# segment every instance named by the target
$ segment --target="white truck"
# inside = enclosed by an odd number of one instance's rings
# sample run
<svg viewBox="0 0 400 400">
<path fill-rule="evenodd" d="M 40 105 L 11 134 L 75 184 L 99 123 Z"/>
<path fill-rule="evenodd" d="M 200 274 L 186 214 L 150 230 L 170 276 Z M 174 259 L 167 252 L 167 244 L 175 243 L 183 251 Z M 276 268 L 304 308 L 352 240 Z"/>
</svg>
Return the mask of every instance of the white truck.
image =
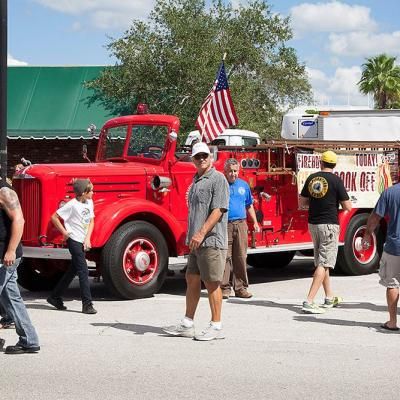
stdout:
<svg viewBox="0 0 400 400">
<path fill-rule="evenodd" d="M 260 136 L 256 133 L 252 131 L 240 129 L 225 129 L 215 140 L 210 143 L 211 145 L 222 146 L 254 146 L 260 144 Z M 201 136 L 200 131 L 196 130 L 190 132 L 186 140 L 185 145 L 190 146 L 197 141 L 201 141 Z"/>
<path fill-rule="evenodd" d="M 294 110 L 284 115 L 282 125 L 281 138 L 289 140 L 338 141 L 389 142 L 400 140 L 400 110 L 391 110 L 352 109 L 348 110 L 322 110 L 318 111 Z"/>
</svg>

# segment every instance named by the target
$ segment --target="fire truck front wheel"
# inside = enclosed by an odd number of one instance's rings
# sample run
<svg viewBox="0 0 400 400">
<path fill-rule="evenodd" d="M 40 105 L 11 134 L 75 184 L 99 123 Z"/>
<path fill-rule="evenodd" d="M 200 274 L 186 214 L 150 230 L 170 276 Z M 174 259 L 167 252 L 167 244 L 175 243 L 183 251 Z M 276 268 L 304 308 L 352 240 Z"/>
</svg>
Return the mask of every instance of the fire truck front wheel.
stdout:
<svg viewBox="0 0 400 400">
<path fill-rule="evenodd" d="M 372 244 L 366 249 L 362 247 L 361 242 L 363 236 L 366 228 L 366 225 L 369 214 L 364 213 L 353 216 L 348 225 L 345 236 L 344 245 L 339 247 L 337 261 L 337 265 L 341 271 L 349 275 L 358 275 L 369 274 L 375 272 L 379 266 L 379 262 L 383 247 L 383 235 L 380 230 L 372 235 Z"/>
<path fill-rule="evenodd" d="M 256 268 L 272 268 L 277 269 L 282 268 L 288 265 L 292 260 L 295 254 L 295 251 L 288 251 L 286 252 L 265 253 L 253 254 L 249 254 L 247 257 L 247 263 L 252 266 Z"/>
<path fill-rule="evenodd" d="M 102 250 L 101 259 L 101 266 L 102 274 L 105 284 L 113 294 L 120 298 L 127 299 L 131 299 L 151 296 L 158 291 L 165 279 L 168 267 L 168 249 L 166 241 L 160 231 L 153 225 L 144 221 L 136 221 L 126 223 L 116 230 Z"/>
<path fill-rule="evenodd" d="M 18 275 L 18 284 L 25 289 L 31 291 L 48 291 L 52 290 L 61 278 L 64 272 L 58 268 L 60 265 L 64 265 L 64 260 L 47 260 L 35 258 L 27 258 L 23 257 L 17 269 Z"/>
</svg>

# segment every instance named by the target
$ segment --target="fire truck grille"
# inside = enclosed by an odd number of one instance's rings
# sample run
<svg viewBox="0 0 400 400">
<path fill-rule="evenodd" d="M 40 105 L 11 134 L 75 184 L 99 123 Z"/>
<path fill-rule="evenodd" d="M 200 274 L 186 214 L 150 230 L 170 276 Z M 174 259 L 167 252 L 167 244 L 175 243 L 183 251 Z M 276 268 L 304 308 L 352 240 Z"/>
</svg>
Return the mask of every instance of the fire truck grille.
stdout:
<svg viewBox="0 0 400 400">
<path fill-rule="evenodd" d="M 34 241 L 38 240 L 40 225 L 41 195 L 40 197 L 40 182 L 36 179 L 13 179 L 13 187 L 16 191 L 18 195 L 25 220 L 25 225 L 22 240 L 25 241 Z"/>
</svg>

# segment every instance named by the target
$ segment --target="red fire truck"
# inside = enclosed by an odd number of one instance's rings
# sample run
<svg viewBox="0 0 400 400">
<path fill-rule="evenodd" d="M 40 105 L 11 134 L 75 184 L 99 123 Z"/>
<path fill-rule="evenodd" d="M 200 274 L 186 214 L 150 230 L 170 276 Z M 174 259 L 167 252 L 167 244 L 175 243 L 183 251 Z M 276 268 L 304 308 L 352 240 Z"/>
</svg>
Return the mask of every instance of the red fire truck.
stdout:
<svg viewBox="0 0 400 400">
<path fill-rule="evenodd" d="M 26 222 L 23 236 L 24 258 L 19 268 L 19 283 L 29 290 L 48 290 L 56 283 L 67 266 L 69 255 L 61 236 L 49 219 L 56 209 L 73 197 L 72 179 L 77 177 L 90 178 L 94 184 L 95 226 L 92 238 L 92 249 L 86 256 L 97 265 L 92 273 L 103 277 L 105 284 L 115 296 L 128 299 L 148 296 L 158 291 L 166 276 L 169 258 L 188 255 L 188 249 L 185 243 L 188 210 L 187 197 L 195 170 L 190 159 L 190 152 L 177 149 L 177 139 L 180 122 L 176 116 L 143 114 L 114 118 L 107 122 L 101 130 L 95 163 L 30 165 L 14 178 L 13 185 L 19 195 Z M 225 160 L 232 157 L 238 159 L 241 165 L 240 176 L 248 182 L 252 190 L 255 210 L 262 229 L 259 233 L 249 232 L 248 263 L 256 268 L 283 267 L 291 261 L 296 251 L 309 251 L 313 248 L 307 227 L 307 211 L 298 208 L 298 190 L 307 174 L 319 168 L 319 153 L 328 148 L 336 148 L 343 160 L 344 169 L 338 171 L 351 195 L 354 209 L 350 212 L 340 214 L 341 229 L 338 268 L 349 274 L 362 274 L 374 272 L 377 268 L 385 231 L 377 231 L 370 249 L 363 249 L 360 244 L 368 215 L 379 194 L 377 189 L 392 179 L 397 180 L 398 147 L 392 143 L 381 143 L 378 149 L 366 149 L 372 145 L 357 143 L 322 143 L 281 141 L 250 147 L 212 147 L 215 168 L 222 171 Z M 363 198 L 368 198 L 370 203 L 364 204 Z"/>
</svg>

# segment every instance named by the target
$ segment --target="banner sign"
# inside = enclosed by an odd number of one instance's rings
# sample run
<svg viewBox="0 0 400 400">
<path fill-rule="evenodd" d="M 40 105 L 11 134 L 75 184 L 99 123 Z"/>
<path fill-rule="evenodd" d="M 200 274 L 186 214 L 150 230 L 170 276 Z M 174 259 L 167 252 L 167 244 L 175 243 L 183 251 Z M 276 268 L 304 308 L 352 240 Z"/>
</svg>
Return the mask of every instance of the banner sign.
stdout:
<svg viewBox="0 0 400 400">
<path fill-rule="evenodd" d="M 353 207 L 362 208 L 373 208 L 382 192 L 388 187 L 397 182 L 397 173 L 398 157 L 396 151 L 384 152 L 386 151 L 360 151 L 360 152 L 348 154 L 338 154 L 337 164 L 333 172 L 341 178 L 350 197 Z M 320 170 L 320 153 L 298 153 L 296 156 L 296 171 L 298 191 L 300 193 L 308 176 L 311 174 Z"/>
</svg>

